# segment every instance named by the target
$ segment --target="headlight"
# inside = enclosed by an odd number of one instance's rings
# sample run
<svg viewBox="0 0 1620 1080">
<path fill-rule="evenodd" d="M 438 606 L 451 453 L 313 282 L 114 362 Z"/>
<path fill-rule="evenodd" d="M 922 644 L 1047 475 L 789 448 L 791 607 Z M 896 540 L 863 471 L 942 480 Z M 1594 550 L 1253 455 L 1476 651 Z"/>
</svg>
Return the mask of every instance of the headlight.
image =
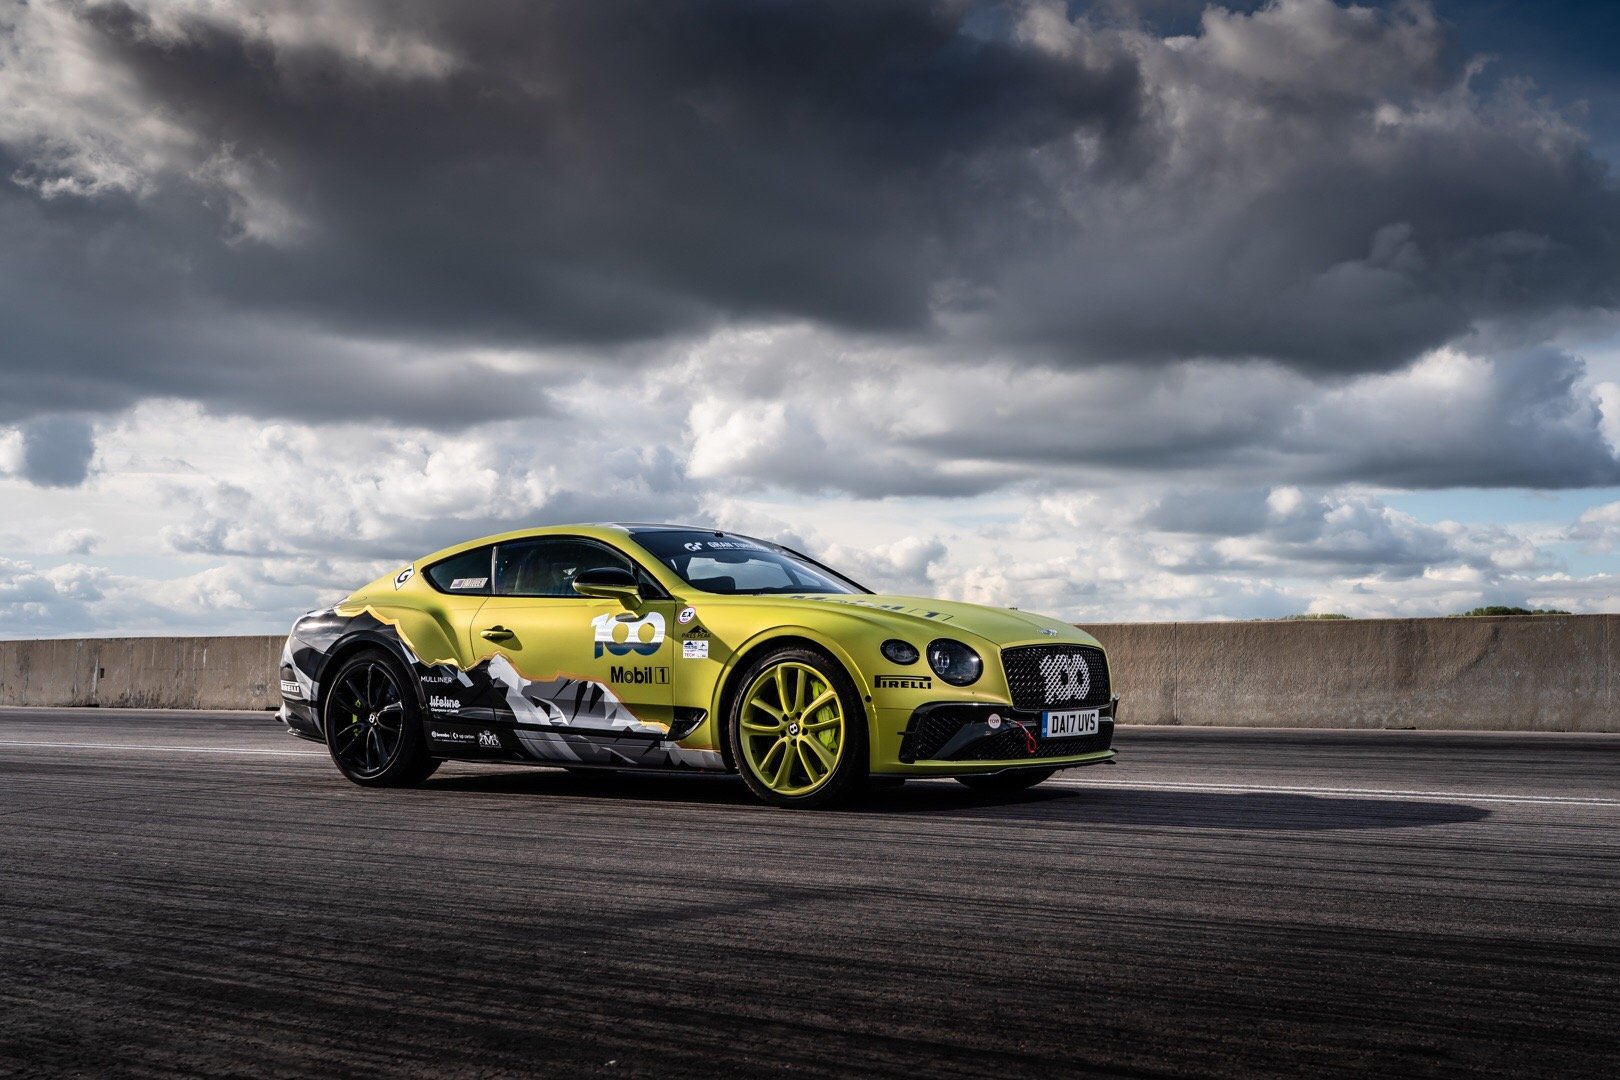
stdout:
<svg viewBox="0 0 1620 1080">
<path fill-rule="evenodd" d="M 909 665 L 915 663 L 919 658 L 919 652 L 917 648 L 909 643 L 898 639 L 890 639 L 883 642 L 880 648 L 882 655 L 888 660 L 899 665 Z"/>
<path fill-rule="evenodd" d="M 936 674 L 947 683 L 958 686 L 968 686 L 979 678 L 983 669 L 982 660 L 976 652 L 963 643 L 949 639 L 938 639 L 929 644 L 927 651 L 929 665 Z"/>
</svg>

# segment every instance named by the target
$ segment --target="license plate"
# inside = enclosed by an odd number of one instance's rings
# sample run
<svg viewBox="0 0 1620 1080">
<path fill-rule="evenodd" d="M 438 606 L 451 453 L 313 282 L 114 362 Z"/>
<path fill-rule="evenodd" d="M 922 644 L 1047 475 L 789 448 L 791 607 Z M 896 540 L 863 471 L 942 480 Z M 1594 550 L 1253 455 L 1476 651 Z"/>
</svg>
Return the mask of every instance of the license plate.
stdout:
<svg viewBox="0 0 1620 1080">
<path fill-rule="evenodd" d="M 1042 738 L 1061 738 L 1094 734 L 1098 731 L 1100 711 L 1096 709 L 1088 710 L 1050 711 L 1042 713 Z"/>
</svg>

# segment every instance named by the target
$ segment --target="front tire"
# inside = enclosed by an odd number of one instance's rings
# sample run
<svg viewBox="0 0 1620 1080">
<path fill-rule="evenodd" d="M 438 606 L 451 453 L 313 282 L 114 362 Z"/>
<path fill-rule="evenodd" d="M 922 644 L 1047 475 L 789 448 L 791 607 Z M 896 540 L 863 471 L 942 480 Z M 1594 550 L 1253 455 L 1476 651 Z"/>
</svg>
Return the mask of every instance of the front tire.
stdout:
<svg viewBox="0 0 1620 1080">
<path fill-rule="evenodd" d="M 322 720 L 329 751 L 341 774 L 356 784 L 371 787 L 406 787 L 421 783 L 437 769 L 439 762 L 428 756 L 421 730 L 421 713 L 416 695 L 401 664 L 387 653 L 377 648 L 358 653 L 343 662 L 331 680 L 322 704 Z"/>
<path fill-rule="evenodd" d="M 999 773 L 959 776 L 954 778 L 960 783 L 974 790 L 990 793 L 1007 793 L 1025 790 L 1033 787 L 1051 778 L 1059 770 L 1055 769 L 1019 769 Z"/>
<path fill-rule="evenodd" d="M 762 656 L 746 668 L 728 710 L 728 737 L 733 758 L 748 789 L 761 800 L 776 807 L 817 808 L 852 798 L 866 787 L 868 776 L 868 733 L 863 701 L 853 682 L 841 666 L 821 652 L 801 647 L 781 647 Z"/>
</svg>

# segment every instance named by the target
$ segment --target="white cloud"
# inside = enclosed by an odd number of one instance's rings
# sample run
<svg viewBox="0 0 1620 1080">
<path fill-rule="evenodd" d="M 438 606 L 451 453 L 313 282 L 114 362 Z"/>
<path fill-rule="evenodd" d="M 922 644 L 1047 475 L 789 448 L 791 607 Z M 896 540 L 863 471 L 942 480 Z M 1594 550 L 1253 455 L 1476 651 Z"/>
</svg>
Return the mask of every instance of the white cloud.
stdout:
<svg viewBox="0 0 1620 1080">
<path fill-rule="evenodd" d="M 45 546 L 49 550 L 56 553 L 68 555 L 89 555 L 102 541 L 104 536 L 92 528 L 69 528 L 60 530 L 50 537 Z"/>
</svg>

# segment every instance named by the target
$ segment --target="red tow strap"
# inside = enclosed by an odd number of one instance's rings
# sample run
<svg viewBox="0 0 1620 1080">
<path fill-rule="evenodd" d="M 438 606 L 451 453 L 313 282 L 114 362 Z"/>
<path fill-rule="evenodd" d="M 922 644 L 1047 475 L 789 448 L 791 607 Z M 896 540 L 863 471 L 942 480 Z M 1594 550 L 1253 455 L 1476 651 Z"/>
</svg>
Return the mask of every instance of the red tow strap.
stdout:
<svg viewBox="0 0 1620 1080">
<path fill-rule="evenodd" d="M 1024 736 L 1027 753 L 1033 756 L 1038 752 L 1038 743 L 1037 739 L 1026 724 L 1016 720 L 1011 722 L 1020 729 Z"/>
</svg>

